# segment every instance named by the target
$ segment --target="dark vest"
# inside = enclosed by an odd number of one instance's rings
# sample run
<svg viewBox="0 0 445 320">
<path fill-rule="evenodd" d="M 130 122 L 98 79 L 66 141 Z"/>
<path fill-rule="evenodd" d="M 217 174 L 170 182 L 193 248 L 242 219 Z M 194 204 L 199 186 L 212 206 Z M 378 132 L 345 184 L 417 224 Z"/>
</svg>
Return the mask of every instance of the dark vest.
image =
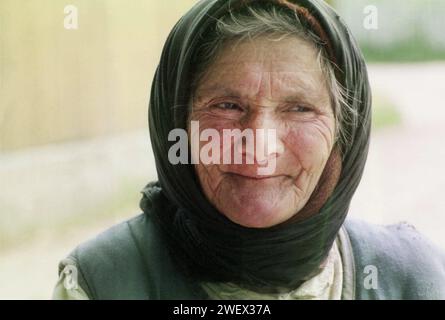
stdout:
<svg viewBox="0 0 445 320">
<path fill-rule="evenodd" d="M 81 287 L 91 299 L 206 299 L 206 295 L 197 282 L 184 276 L 172 260 L 160 234 L 148 215 L 142 214 L 109 229 L 95 238 L 80 245 L 68 257 L 75 262 L 78 270 L 78 280 Z M 348 291 L 348 298 L 357 299 L 445 299 L 445 256 L 442 251 L 420 235 L 411 226 L 404 224 L 384 227 L 353 220 L 347 220 L 342 229 L 343 233 L 342 255 L 344 274 L 344 293 Z M 371 284 L 369 277 L 376 277 Z M 62 262 L 58 270 L 64 269 Z"/>
</svg>

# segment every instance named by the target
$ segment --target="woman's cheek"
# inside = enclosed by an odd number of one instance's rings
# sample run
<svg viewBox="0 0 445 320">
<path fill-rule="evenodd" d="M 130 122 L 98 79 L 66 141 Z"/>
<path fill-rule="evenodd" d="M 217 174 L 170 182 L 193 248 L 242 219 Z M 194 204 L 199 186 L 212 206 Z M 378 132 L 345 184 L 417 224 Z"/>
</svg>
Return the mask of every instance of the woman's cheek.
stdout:
<svg viewBox="0 0 445 320">
<path fill-rule="evenodd" d="M 328 158 L 332 147 L 331 139 L 326 137 L 330 136 L 328 128 L 321 130 L 318 126 L 308 123 L 299 125 L 296 129 L 291 129 L 286 136 L 285 145 L 294 155 L 305 169 L 309 169 L 323 165 Z"/>
<path fill-rule="evenodd" d="M 224 145 L 224 130 L 228 130 L 239 129 L 233 120 L 222 119 L 206 114 L 200 114 L 191 118 L 191 121 L 197 121 L 199 124 L 199 131 L 191 135 L 195 141 L 199 141 L 199 146 L 200 166 L 208 167 L 208 168 L 212 167 L 212 174 L 215 170 L 214 166 L 224 165 L 224 154 L 227 153 L 226 158 L 230 156 L 229 152 L 234 153 L 232 140 Z M 213 155 L 213 152 L 218 148 L 219 157 Z M 211 130 L 213 134 L 209 135 L 209 131 L 205 132 L 208 134 L 203 135 L 204 130 Z M 216 131 L 217 137 L 212 136 Z M 218 158 L 218 161 L 214 158 Z"/>
</svg>

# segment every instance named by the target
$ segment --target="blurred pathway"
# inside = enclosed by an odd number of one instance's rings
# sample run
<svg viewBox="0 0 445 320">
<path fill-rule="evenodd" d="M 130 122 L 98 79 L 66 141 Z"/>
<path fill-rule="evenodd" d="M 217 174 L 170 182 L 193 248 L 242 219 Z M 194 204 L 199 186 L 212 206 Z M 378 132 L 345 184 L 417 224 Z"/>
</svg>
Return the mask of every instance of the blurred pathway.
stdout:
<svg viewBox="0 0 445 320">
<path fill-rule="evenodd" d="M 148 181 L 155 179 L 156 175 L 153 158 L 150 154 L 148 129 L 114 136 L 36 147 L 0 155 L 0 247 L 0 299 L 49 299 L 57 279 L 57 264 L 76 246 L 109 227 L 139 213 L 138 203 L 140 198 L 139 192 Z M 13 242 L 8 244 L 2 238 Z"/>
</svg>

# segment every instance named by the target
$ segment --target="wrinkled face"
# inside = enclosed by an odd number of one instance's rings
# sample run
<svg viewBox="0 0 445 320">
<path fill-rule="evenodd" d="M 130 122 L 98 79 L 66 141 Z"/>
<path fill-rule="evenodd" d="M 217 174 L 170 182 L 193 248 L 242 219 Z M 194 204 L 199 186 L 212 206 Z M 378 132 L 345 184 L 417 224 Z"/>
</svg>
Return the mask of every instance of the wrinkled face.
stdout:
<svg viewBox="0 0 445 320">
<path fill-rule="evenodd" d="M 270 227 L 288 220 L 304 207 L 315 188 L 333 147 L 335 130 L 335 120 L 325 79 L 317 60 L 317 51 L 311 44 L 297 38 L 289 37 L 274 41 L 261 37 L 254 40 L 228 43 L 202 78 L 193 96 L 193 110 L 189 120 L 199 122 L 199 132 L 209 129 L 216 130 L 221 138 L 219 155 L 222 161 L 208 164 L 200 163 L 195 167 L 203 191 L 208 199 L 221 213 L 234 222 L 245 227 L 260 228 Z M 224 129 L 252 129 L 254 133 L 258 133 L 257 129 L 274 130 L 277 139 L 267 139 L 267 135 L 255 135 L 255 148 L 253 154 L 247 146 L 247 139 L 239 145 L 231 138 L 232 146 L 223 145 Z M 223 153 L 239 151 L 243 158 L 242 163 L 223 163 Z M 273 171 L 259 175 L 259 169 L 273 162 Z M 203 148 L 207 142 L 200 142 L 199 148 Z M 254 161 L 247 162 L 247 157 Z"/>
</svg>

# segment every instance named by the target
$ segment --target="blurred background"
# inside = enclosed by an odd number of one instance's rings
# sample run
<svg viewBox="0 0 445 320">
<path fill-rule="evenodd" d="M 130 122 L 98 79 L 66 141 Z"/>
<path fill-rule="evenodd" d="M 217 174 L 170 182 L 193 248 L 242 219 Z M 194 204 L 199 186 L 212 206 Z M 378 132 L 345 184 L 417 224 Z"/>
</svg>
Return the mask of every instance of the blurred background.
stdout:
<svg viewBox="0 0 445 320">
<path fill-rule="evenodd" d="M 182 14 L 197 1 L 191 0 L 71 0 L 0 0 L 0 299 L 49 299 L 57 279 L 57 265 L 75 246 L 112 225 L 138 214 L 139 192 L 148 181 L 157 179 L 147 128 L 147 110 L 151 81 L 165 40 L 170 30 Z M 367 60 L 374 98 L 374 118 L 370 154 L 364 177 L 352 204 L 350 215 L 375 223 L 384 224 L 407 221 L 439 245 L 445 248 L 445 236 L 443 232 L 445 203 L 441 192 L 445 189 L 444 151 L 445 125 L 445 0 L 334 0 L 328 2 L 337 9 L 359 42 Z"/>
</svg>

